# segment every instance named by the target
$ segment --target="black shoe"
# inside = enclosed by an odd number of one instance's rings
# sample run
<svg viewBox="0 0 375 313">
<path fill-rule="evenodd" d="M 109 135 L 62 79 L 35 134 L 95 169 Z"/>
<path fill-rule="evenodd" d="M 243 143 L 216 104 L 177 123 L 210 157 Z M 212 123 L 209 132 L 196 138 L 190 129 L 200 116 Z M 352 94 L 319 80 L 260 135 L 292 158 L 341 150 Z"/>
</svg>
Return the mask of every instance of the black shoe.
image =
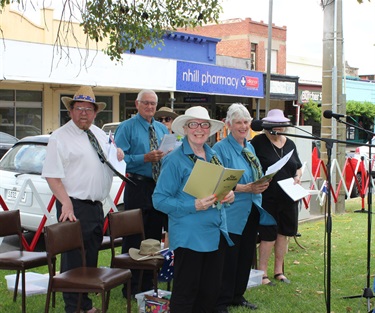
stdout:
<svg viewBox="0 0 375 313">
<path fill-rule="evenodd" d="M 283 273 L 277 273 L 279 274 L 275 274 L 274 277 L 274 278 L 280 282 L 287 283 L 285 284 L 289 284 L 292 282 L 288 279 L 287 279 Z M 285 278 L 278 279 L 278 277 L 281 277 L 279 276 L 284 276 Z"/>
<path fill-rule="evenodd" d="M 268 276 L 264 276 L 263 278 L 262 276 L 262 281 L 266 279 L 270 281 L 269 282 L 262 285 L 272 286 L 276 286 L 276 284 L 270 280 L 269 280 Z"/>
<path fill-rule="evenodd" d="M 239 303 L 233 305 L 238 306 L 250 309 L 251 310 L 256 310 L 258 308 L 257 305 L 251 303 L 246 300 L 243 300 Z"/>
</svg>

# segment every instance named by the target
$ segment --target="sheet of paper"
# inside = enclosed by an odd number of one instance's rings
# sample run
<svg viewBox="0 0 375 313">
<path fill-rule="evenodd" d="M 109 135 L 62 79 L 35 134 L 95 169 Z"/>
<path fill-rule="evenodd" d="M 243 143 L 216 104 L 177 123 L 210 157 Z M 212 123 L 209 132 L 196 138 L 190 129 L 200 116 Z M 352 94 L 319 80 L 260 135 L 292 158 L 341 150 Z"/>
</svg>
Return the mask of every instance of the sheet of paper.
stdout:
<svg viewBox="0 0 375 313">
<path fill-rule="evenodd" d="M 254 184 L 261 184 L 271 181 L 274 175 L 276 175 L 277 172 L 273 172 L 275 173 L 268 174 L 266 175 L 254 182 Z"/>
<path fill-rule="evenodd" d="M 108 160 L 117 171 L 125 176 L 126 172 L 126 163 L 124 160 L 120 161 L 118 161 L 117 156 L 117 147 L 114 140 L 113 135 L 110 131 L 109 134 L 109 138 L 110 142 L 108 150 Z"/>
<path fill-rule="evenodd" d="M 265 174 L 266 175 L 278 172 L 288 161 L 292 155 L 294 151 L 294 149 L 291 151 L 278 161 L 272 165 L 268 167 L 268 168 Z"/>
<path fill-rule="evenodd" d="M 164 152 L 165 153 L 167 153 L 171 151 L 176 147 L 176 143 L 177 139 L 175 135 L 173 134 L 165 134 L 160 145 L 158 149 Z"/>
<path fill-rule="evenodd" d="M 264 176 L 258 180 L 253 183 L 257 184 L 262 184 L 262 183 L 271 181 L 271 180 L 282 167 L 287 163 L 291 156 L 294 150 L 294 149 L 287 154 L 281 159 L 269 167 L 266 172 Z"/>
<path fill-rule="evenodd" d="M 309 195 L 309 190 L 304 189 L 300 184 L 294 184 L 294 180 L 293 178 L 288 178 L 277 182 L 284 191 L 292 200 L 297 201 Z"/>
</svg>

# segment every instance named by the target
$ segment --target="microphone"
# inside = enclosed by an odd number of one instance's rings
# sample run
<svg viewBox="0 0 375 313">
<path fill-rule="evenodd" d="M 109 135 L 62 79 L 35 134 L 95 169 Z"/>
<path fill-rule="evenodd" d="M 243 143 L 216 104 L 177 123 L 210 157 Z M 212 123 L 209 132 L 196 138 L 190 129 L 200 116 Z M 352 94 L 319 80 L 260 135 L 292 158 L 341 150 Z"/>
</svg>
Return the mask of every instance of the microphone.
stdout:
<svg viewBox="0 0 375 313">
<path fill-rule="evenodd" d="M 293 127 L 293 125 L 289 123 L 272 123 L 259 120 L 253 120 L 251 124 L 251 129 L 255 131 L 260 131 L 264 129 L 268 130 L 272 130 L 274 128 L 280 128 L 289 127 Z"/>
<path fill-rule="evenodd" d="M 326 110 L 323 112 L 323 116 L 328 119 L 331 119 L 332 117 L 336 119 L 338 119 L 342 117 L 347 117 L 347 115 L 342 114 L 334 113 L 330 110 Z"/>
</svg>

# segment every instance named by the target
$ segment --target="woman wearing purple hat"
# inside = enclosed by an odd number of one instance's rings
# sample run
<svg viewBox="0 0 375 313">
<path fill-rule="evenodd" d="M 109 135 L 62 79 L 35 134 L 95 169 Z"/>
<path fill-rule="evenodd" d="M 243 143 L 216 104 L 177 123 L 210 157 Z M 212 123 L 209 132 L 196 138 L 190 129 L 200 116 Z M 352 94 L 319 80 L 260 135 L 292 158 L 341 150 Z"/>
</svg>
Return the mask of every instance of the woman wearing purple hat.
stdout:
<svg viewBox="0 0 375 313">
<path fill-rule="evenodd" d="M 275 256 L 274 271 L 274 278 L 280 282 L 290 283 L 290 280 L 284 275 L 283 270 L 284 258 L 287 247 L 287 241 L 289 236 L 293 236 L 297 233 L 298 221 L 298 202 L 295 202 L 282 190 L 277 181 L 293 177 L 295 184 L 299 183 L 302 175 L 302 164 L 298 156 L 294 142 L 283 135 L 277 134 L 271 134 L 269 130 L 264 130 L 264 132 L 254 137 L 251 142 L 254 147 L 261 164 L 264 172 L 266 172 L 267 168 L 279 160 L 288 153 L 294 149 L 294 152 L 289 160 L 272 179 L 268 188 L 262 194 L 262 207 L 274 217 L 277 223 L 277 226 L 260 226 L 259 229 L 260 244 L 259 249 L 259 269 L 264 271 L 262 283 L 272 286 L 275 284 L 269 279 L 267 272 L 268 263 L 273 247 Z M 278 109 L 274 109 L 269 111 L 266 117 L 262 119 L 268 123 L 274 123 L 279 126 L 272 129 L 277 132 L 285 132 L 285 127 L 280 127 L 280 124 L 291 122 L 284 116 L 283 111 Z"/>
</svg>

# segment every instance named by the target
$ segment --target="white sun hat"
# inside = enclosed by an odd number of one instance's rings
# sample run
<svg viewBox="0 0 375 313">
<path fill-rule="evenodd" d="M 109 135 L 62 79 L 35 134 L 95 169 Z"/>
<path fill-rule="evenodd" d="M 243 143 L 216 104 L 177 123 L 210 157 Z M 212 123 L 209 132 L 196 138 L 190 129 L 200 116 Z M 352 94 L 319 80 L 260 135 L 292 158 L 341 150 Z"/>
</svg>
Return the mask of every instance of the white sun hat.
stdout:
<svg viewBox="0 0 375 313">
<path fill-rule="evenodd" d="M 178 116 L 173 122 L 171 127 L 173 132 L 178 135 L 183 136 L 185 135 L 184 130 L 184 125 L 190 120 L 197 119 L 209 121 L 211 125 L 210 130 L 210 136 L 221 130 L 224 125 L 224 123 L 215 119 L 211 119 L 207 110 L 207 109 L 201 106 L 195 106 L 186 110 L 184 115 Z"/>
</svg>

